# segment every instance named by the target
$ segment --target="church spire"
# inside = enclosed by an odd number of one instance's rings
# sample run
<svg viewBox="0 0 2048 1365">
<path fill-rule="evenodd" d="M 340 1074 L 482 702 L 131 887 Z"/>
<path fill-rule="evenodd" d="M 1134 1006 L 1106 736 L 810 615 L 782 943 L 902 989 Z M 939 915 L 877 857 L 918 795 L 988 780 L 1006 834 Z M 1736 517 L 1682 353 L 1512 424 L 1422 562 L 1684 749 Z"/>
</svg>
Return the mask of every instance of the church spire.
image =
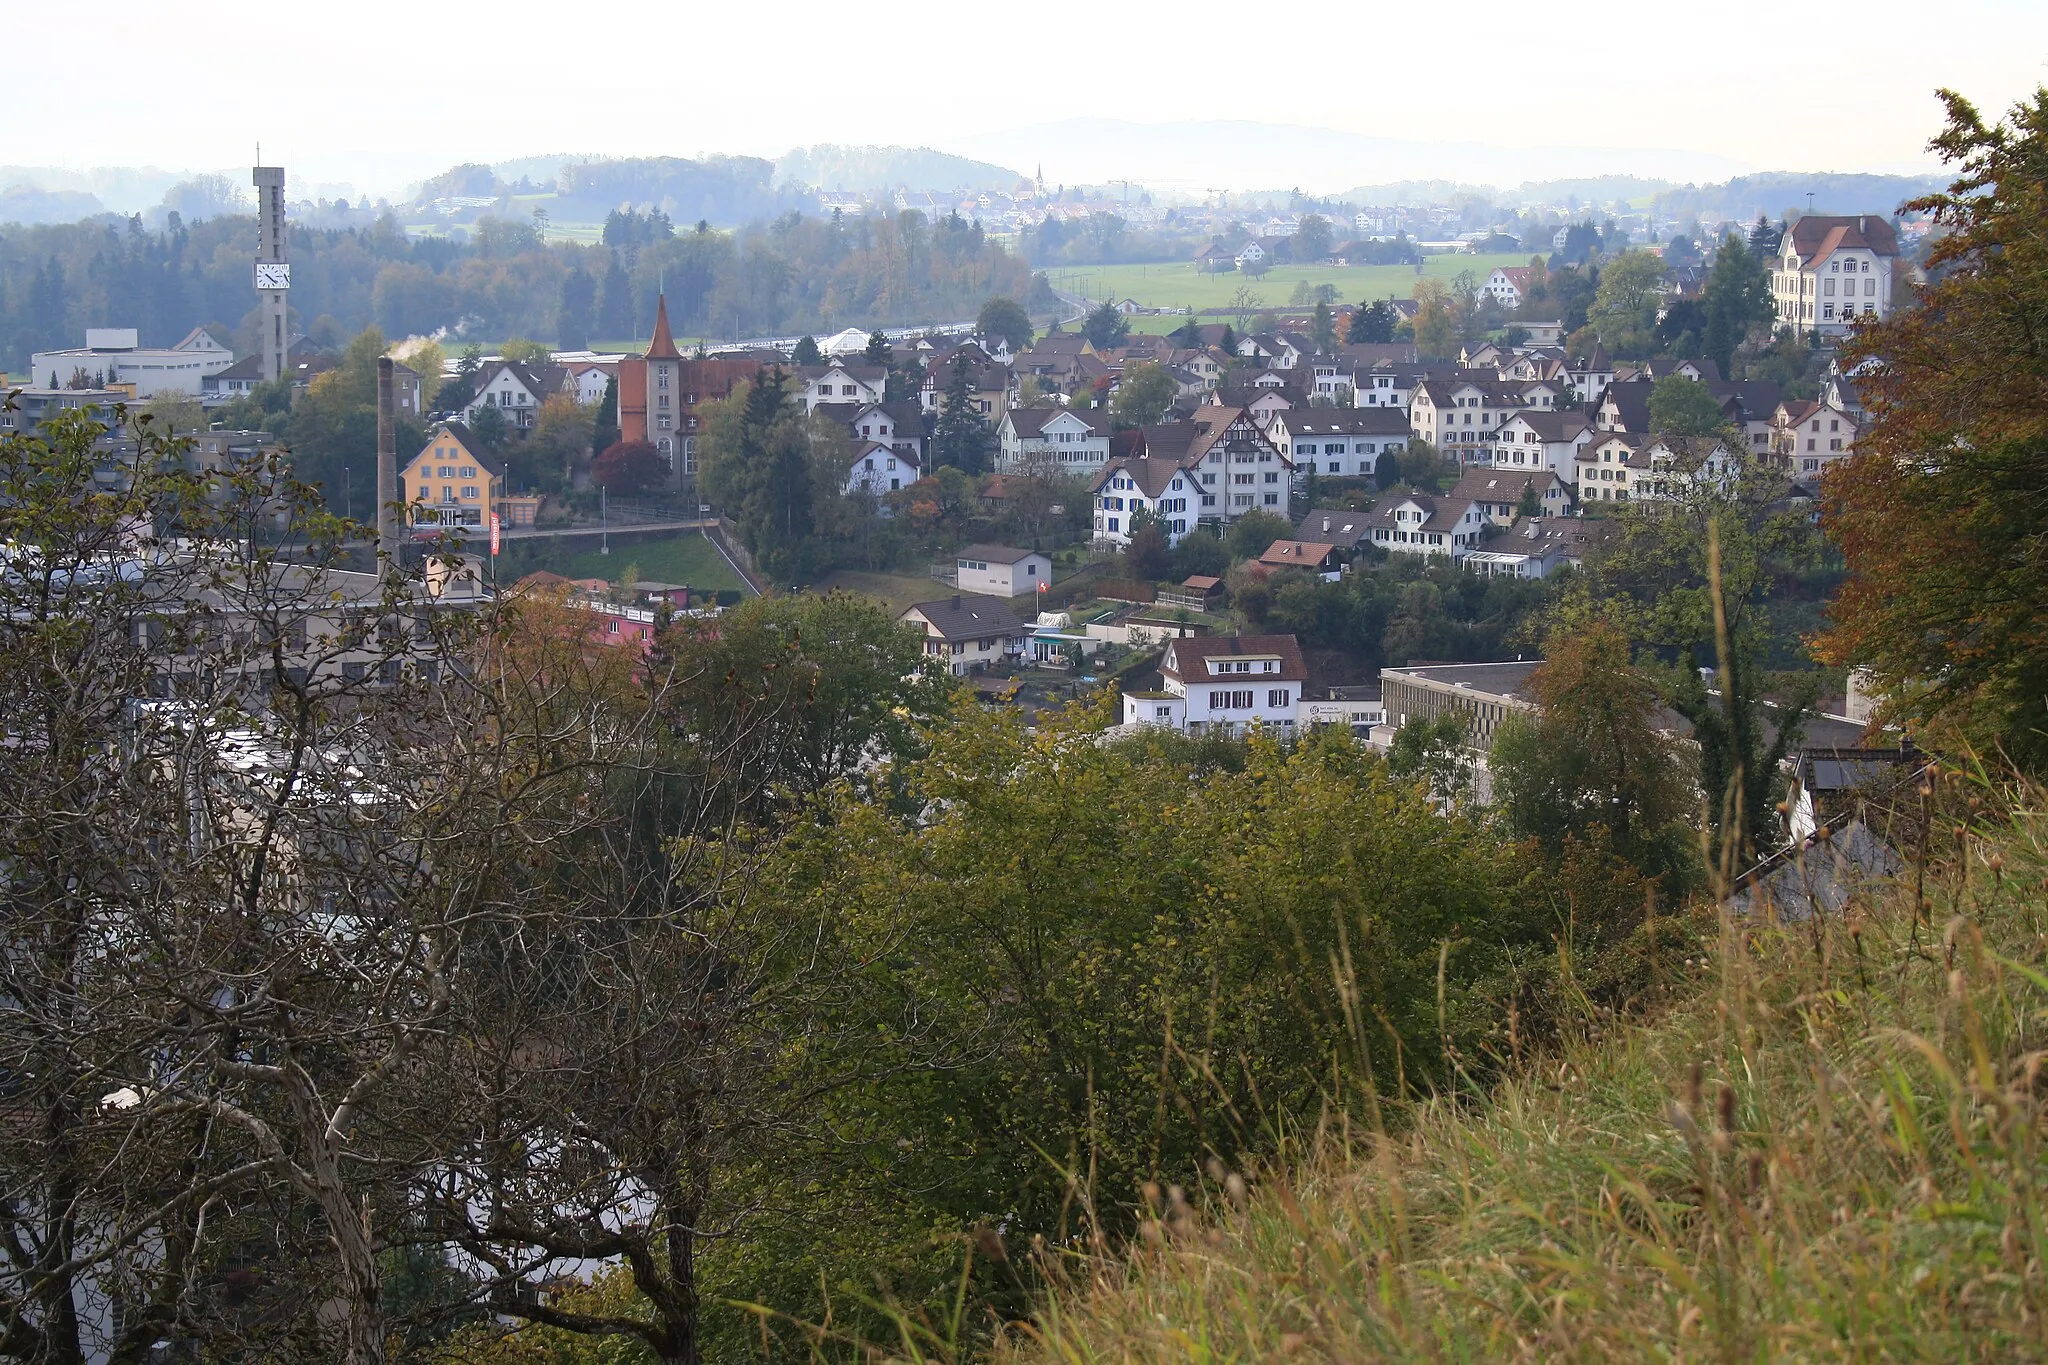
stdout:
<svg viewBox="0 0 2048 1365">
<path fill-rule="evenodd" d="M 658 294 L 657 315 L 652 339 L 645 358 L 650 359 L 681 359 L 680 354 L 673 340 L 666 312 L 665 294 Z"/>
</svg>

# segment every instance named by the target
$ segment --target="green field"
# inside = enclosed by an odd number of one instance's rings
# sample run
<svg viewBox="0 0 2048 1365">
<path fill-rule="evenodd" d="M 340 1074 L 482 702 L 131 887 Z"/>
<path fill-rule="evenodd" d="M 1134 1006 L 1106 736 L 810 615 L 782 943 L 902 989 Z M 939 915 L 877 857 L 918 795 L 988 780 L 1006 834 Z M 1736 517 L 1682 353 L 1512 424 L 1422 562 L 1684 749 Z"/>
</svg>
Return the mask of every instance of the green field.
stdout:
<svg viewBox="0 0 2048 1365">
<path fill-rule="evenodd" d="M 1231 306 L 1232 297 L 1241 286 L 1248 287 L 1264 309 L 1288 310 L 1297 284 L 1334 285 L 1339 302 L 1412 297 L 1416 280 L 1424 276 L 1448 281 L 1469 270 L 1480 282 L 1495 268 L 1528 264 L 1527 254 L 1443 254 L 1426 256 L 1420 271 L 1411 266 L 1281 266 L 1258 278 L 1236 273 L 1200 273 L 1191 262 L 1181 262 L 1053 269 L 1047 273 L 1054 287 L 1095 300 L 1131 299 L 1146 307 L 1191 307 L 1215 315 Z M 1140 315 L 1131 319 L 1134 331 L 1164 333 L 1181 326 L 1183 318 L 1172 315 Z"/>
<path fill-rule="evenodd" d="M 741 590 L 742 583 L 713 546 L 698 533 L 686 532 L 651 538 L 637 543 L 622 543 L 627 537 L 613 534 L 610 555 L 599 555 L 595 536 L 521 538 L 508 542 L 500 563 L 501 580 L 508 581 L 540 569 L 572 578 L 601 578 L 617 583 L 630 565 L 642 580 L 684 584 L 708 590 Z"/>
</svg>

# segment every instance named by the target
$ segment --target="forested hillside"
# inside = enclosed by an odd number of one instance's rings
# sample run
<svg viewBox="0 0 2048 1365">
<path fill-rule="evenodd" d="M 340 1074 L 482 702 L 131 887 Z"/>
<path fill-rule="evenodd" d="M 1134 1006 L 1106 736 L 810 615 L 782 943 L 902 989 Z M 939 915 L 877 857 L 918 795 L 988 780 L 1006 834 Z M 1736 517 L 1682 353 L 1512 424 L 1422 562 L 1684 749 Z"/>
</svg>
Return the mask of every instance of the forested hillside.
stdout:
<svg viewBox="0 0 2048 1365">
<path fill-rule="evenodd" d="M 672 322 L 680 335 L 728 336 L 964 320 L 990 295 L 1027 296 L 1029 268 L 974 226 L 954 217 L 934 223 L 914 213 L 832 222 L 790 214 L 730 232 L 687 226 L 678 232 L 661 213 L 615 215 L 601 245 L 548 240 L 543 226 L 520 220 L 485 218 L 465 241 L 408 237 L 390 217 L 356 229 L 290 228 L 294 325 L 327 344 L 338 344 L 372 324 L 394 339 L 446 330 L 462 341 L 526 336 L 571 347 L 646 336 L 657 290 L 666 288 Z M 250 277 L 253 219 L 227 216 L 156 231 L 101 219 L 61 225 L 0 227 L 0 366 L 19 374 L 34 350 L 79 344 L 87 326 L 137 326 L 145 345 L 173 344 L 193 326 L 208 325 L 238 351 L 252 348 L 255 298 Z"/>
</svg>

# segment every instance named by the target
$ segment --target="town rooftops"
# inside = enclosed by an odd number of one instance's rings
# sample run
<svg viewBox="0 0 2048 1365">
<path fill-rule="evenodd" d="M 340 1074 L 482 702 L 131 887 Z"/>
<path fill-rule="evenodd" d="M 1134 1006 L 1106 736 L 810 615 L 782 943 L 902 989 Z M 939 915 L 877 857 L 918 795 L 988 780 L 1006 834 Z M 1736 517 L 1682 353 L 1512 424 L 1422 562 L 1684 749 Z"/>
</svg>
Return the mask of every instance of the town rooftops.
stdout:
<svg viewBox="0 0 2048 1365">
<path fill-rule="evenodd" d="M 1161 672 L 1186 682 L 1205 682 L 1218 677 L 1243 678 L 1248 681 L 1306 681 L 1307 672 L 1296 637 L 1290 634 L 1266 636 L 1197 636 L 1174 640 L 1168 646 L 1161 663 Z M 1265 673 L 1225 674 L 1211 665 L 1226 659 L 1269 659 L 1278 661 L 1278 671 Z"/>
<path fill-rule="evenodd" d="M 984 595 L 958 594 L 949 598 L 913 604 L 902 615 L 906 617 L 914 612 L 927 623 L 932 633 L 945 640 L 962 640 L 1004 635 L 1022 636 L 1031 632 L 1001 599 Z"/>
<path fill-rule="evenodd" d="M 1106 487 L 1115 474 L 1121 473 L 1131 478 L 1139 490 L 1148 498 L 1157 499 L 1166 491 L 1175 477 L 1184 473 L 1183 462 L 1163 457 L 1120 457 L 1109 462 L 1097 477 L 1091 491 Z"/>
</svg>

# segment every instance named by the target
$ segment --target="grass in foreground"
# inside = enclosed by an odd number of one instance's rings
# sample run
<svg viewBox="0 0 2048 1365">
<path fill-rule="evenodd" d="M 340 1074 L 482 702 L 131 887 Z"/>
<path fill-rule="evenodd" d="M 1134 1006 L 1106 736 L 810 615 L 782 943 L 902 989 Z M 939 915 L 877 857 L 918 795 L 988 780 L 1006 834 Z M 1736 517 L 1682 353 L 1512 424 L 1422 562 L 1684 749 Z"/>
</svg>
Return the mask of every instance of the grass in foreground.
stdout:
<svg viewBox="0 0 2048 1365">
<path fill-rule="evenodd" d="M 1153 1215 L 1130 1256 L 1044 1255 L 1058 1290 L 1037 1322 L 1002 1349 L 1009 1362 L 1364 1360 L 2041 1360 L 2048 1350 L 2048 1201 L 2044 1201 L 2044 1043 L 2048 1043 L 2047 902 L 2048 819 L 2034 810 L 1995 830 L 1939 833 L 1920 914 L 1909 868 L 1894 899 L 1816 923 L 1703 925 L 1698 993 L 1644 1025 L 1589 1019 L 1576 1043 L 1475 1103 L 1425 1103 L 1380 1133 L 1323 1132 L 1291 1173 L 1190 1175 L 1191 1196 L 1151 1191 Z"/>
</svg>

